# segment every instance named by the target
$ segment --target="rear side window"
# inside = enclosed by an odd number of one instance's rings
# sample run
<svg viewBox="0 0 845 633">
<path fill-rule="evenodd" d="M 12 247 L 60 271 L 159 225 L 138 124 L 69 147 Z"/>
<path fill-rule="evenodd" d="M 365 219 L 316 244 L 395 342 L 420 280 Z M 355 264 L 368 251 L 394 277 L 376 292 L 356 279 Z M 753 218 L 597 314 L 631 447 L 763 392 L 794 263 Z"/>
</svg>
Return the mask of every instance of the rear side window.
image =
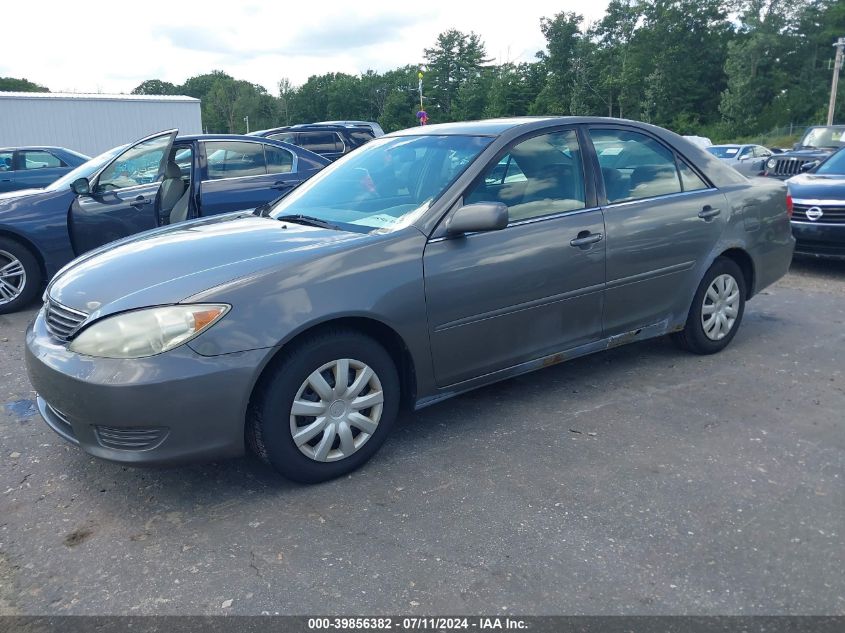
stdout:
<svg viewBox="0 0 845 633">
<path fill-rule="evenodd" d="M 681 182 L 675 162 L 674 155 L 670 150 L 650 137 L 634 131 L 615 129 L 590 129 L 590 135 L 597 152 L 608 203 L 636 200 L 682 192 Z"/>
<path fill-rule="evenodd" d="M 263 144 L 259 143 L 228 141 L 211 141 L 205 143 L 208 180 L 263 175 L 267 174 Z"/>
<path fill-rule="evenodd" d="M 12 152 L 0 152 L 0 172 L 12 171 L 12 160 L 13 156 Z"/>
<path fill-rule="evenodd" d="M 293 156 L 291 152 L 271 145 L 265 145 L 264 147 L 268 173 L 272 174 L 279 173 L 290 173 L 293 169 Z"/>
<path fill-rule="evenodd" d="M 45 168 L 55 168 L 68 166 L 64 162 L 49 152 L 43 151 L 22 151 L 19 153 L 20 169 L 31 170 Z"/>
<path fill-rule="evenodd" d="M 327 153 L 344 152 L 344 145 L 336 132 L 325 132 L 316 131 L 312 132 L 300 132 L 298 142 L 301 147 L 317 153 Z"/>
</svg>

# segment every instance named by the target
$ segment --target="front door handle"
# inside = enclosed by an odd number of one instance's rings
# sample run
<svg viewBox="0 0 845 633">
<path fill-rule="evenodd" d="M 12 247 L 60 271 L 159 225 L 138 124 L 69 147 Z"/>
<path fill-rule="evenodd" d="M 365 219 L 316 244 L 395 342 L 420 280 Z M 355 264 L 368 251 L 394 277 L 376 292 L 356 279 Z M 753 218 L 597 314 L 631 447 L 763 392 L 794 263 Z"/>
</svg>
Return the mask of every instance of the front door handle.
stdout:
<svg viewBox="0 0 845 633">
<path fill-rule="evenodd" d="M 698 213 L 698 217 L 707 221 L 719 215 L 720 213 L 720 209 L 711 207 L 710 205 L 705 205 L 702 210 Z"/>
<path fill-rule="evenodd" d="M 150 199 L 146 198 L 143 196 L 139 195 L 131 202 L 131 206 L 141 209 L 140 208 L 150 203 Z"/>
<path fill-rule="evenodd" d="M 272 189 L 279 190 L 283 190 L 292 187 L 293 185 L 292 183 L 284 181 L 278 181 L 273 184 Z"/>
<path fill-rule="evenodd" d="M 591 233 L 588 231 L 580 231 L 578 236 L 570 241 L 571 246 L 585 249 L 590 247 L 593 244 L 598 242 L 603 239 L 603 233 Z"/>
</svg>

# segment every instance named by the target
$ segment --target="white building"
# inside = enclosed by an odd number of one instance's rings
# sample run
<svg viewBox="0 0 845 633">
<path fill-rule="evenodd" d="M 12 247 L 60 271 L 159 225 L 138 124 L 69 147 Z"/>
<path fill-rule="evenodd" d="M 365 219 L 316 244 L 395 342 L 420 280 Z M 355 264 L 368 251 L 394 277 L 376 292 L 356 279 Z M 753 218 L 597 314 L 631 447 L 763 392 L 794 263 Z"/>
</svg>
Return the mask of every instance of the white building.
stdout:
<svg viewBox="0 0 845 633">
<path fill-rule="evenodd" d="M 113 147 L 130 142 L 157 131 L 178 128 L 181 135 L 202 133 L 200 100 L 185 96 L 119 95 L 60 93 L 0 92 L 0 148 L 30 145 L 46 145 L 63 147 L 93 156 Z"/>
</svg>

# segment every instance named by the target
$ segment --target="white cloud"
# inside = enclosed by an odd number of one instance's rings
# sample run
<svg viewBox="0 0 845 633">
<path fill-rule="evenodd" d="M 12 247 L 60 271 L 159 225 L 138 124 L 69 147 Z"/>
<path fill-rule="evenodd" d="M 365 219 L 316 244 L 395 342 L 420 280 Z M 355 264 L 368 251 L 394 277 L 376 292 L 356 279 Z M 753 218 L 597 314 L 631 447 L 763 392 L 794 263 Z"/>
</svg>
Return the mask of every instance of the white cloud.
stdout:
<svg viewBox="0 0 845 633">
<path fill-rule="evenodd" d="M 59 1 L 43 3 L 12 3 L 4 8 L 3 48 L 7 55 L 0 59 L 0 75 L 28 78 L 55 91 L 128 92 L 145 79 L 160 79 L 179 84 L 188 77 L 218 69 L 238 78 L 261 84 L 273 93 L 281 76 L 301 85 L 310 75 L 332 72 L 360 73 L 370 69 L 381 71 L 422 61 L 424 48 L 432 46 L 438 33 L 450 28 L 479 33 L 487 46 L 488 55 L 498 61 L 528 61 L 545 45 L 538 21 L 562 11 L 583 13 L 587 22 L 601 18 L 608 0 L 524 0 L 518 3 L 461 3 L 454 0 L 428 0 L 420 3 L 370 0 L 360 4 L 333 0 L 322 3 L 214 1 L 148 0 L 141 4 L 115 1 L 67 2 Z"/>
</svg>

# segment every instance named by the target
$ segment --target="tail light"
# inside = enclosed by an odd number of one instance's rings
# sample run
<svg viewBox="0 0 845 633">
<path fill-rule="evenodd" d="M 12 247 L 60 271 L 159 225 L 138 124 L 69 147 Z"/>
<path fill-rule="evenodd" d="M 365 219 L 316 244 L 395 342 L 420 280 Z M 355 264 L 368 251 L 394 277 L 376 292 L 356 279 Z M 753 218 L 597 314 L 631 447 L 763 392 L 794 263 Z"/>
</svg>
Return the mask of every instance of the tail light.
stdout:
<svg viewBox="0 0 845 633">
<path fill-rule="evenodd" d="M 787 215 L 791 220 L 793 213 L 793 200 L 791 194 L 787 192 L 786 201 L 786 205 Z"/>
</svg>

